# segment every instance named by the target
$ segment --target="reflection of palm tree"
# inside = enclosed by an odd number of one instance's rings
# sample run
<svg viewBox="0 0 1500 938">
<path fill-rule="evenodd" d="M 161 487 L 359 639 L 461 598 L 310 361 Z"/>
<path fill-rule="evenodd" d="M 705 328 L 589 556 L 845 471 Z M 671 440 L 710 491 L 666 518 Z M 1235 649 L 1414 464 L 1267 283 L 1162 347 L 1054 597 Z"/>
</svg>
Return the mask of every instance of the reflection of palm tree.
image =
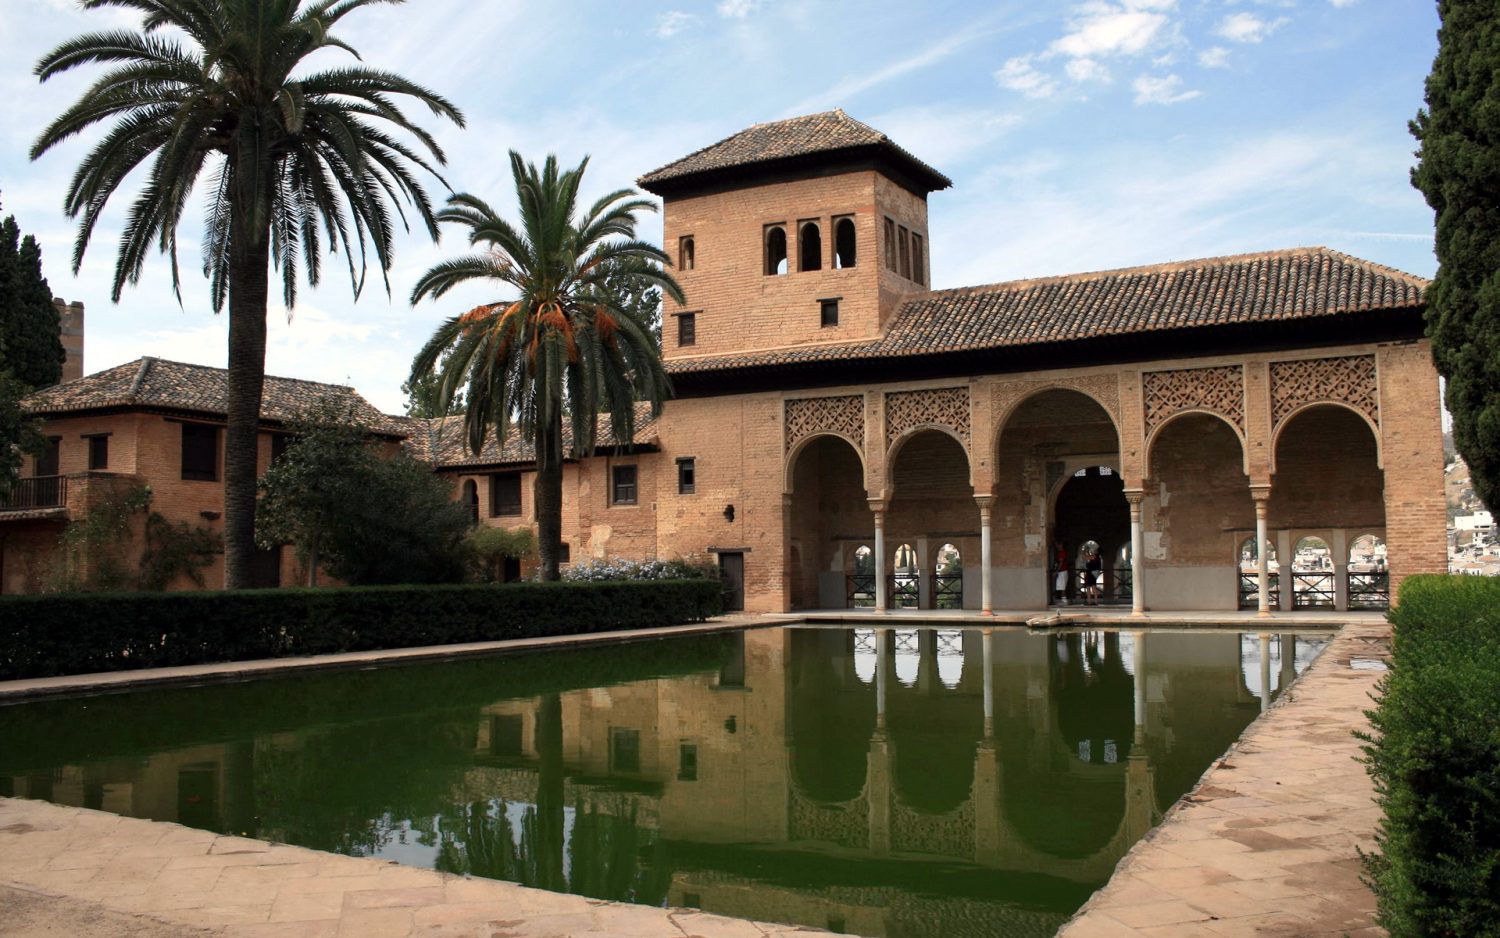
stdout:
<svg viewBox="0 0 1500 938">
<path fill-rule="evenodd" d="M 563 869 L 564 813 L 562 716 L 560 694 L 551 693 L 543 696 L 537 713 L 536 732 L 536 746 L 540 761 L 540 769 L 536 811 L 523 819 L 522 860 L 535 871 L 534 886 L 562 892 L 566 887 Z"/>
</svg>

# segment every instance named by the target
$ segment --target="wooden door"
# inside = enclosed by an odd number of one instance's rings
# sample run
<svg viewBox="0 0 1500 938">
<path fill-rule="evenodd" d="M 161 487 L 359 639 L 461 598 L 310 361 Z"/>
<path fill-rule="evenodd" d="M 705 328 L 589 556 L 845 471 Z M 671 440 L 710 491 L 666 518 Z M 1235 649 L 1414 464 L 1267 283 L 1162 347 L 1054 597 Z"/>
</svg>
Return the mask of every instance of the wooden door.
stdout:
<svg viewBox="0 0 1500 938">
<path fill-rule="evenodd" d="M 739 612 L 744 610 L 744 554 L 740 552 L 719 553 L 719 566 L 724 589 L 724 612 Z"/>
</svg>

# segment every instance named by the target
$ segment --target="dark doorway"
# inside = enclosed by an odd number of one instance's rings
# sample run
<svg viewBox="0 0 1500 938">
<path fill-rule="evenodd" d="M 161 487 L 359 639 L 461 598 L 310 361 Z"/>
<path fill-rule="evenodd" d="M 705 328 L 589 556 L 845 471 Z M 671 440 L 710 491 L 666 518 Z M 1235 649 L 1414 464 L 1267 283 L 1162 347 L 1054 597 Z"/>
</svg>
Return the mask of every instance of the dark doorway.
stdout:
<svg viewBox="0 0 1500 938">
<path fill-rule="evenodd" d="M 719 566 L 724 592 L 724 612 L 739 612 L 744 610 L 744 554 L 740 552 L 725 552 L 719 554 Z"/>
<path fill-rule="evenodd" d="M 251 584 L 253 588 L 276 588 L 281 586 L 282 546 L 278 545 L 272 548 L 256 551 L 252 558 Z"/>
<path fill-rule="evenodd" d="M 521 562 L 519 558 L 506 556 L 500 559 L 500 582 L 505 583 L 517 582 L 522 579 Z"/>
<path fill-rule="evenodd" d="M 1089 540 L 1097 543 L 1103 564 L 1102 600 L 1108 602 L 1129 601 L 1129 585 L 1125 581 L 1128 568 L 1120 569 L 1121 549 L 1130 543 L 1129 505 L 1123 494 L 1123 479 L 1110 467 L 1094 466 L 1077 472 L 1064 485 L 1057 498 L 1049 552 L 1059 538 L 1068 551 L 1072 572 L 1069 578 L 1067 597 L 1070 603 L 1081 598 L 1078 570 L 1083 568 L 1082 548 Z"/>
</svg>

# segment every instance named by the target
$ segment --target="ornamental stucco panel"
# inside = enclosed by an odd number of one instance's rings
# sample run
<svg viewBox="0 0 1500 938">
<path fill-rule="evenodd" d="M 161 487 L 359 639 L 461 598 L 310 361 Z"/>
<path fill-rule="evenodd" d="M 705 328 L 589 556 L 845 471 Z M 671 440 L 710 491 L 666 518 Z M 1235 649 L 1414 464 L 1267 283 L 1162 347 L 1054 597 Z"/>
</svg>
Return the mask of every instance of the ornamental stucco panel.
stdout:
<svg viewBox="0 0 1500 938">
<path fill-rule="evenodd" d="M 1154 432 L 1174 416 L 1187 411 L 1208 411 L 1224 417 L 1243 435 L 1246 429 L 1244 373 L 1240 364 L 1214 367 L 1148 372 L 1143 375 L 1143 398 L 1145 435 L 1149 439 Z"/>
<path fill-rule="evenodd" d="M 1365 415 L 1374 424 L 1379 424 L 1379 410 L 1376 360 L 1373 355 L 1274 362 L 1270 365 L 1272 413 L 1272 426 L 1278 429 L 1286 419 L 1303 406 L 1318 403 L 1342 403 Z"/>
<path fill-rule="evenodd" d="M 849 439 L 862 454 L 865 434 L 865 403 L 862 394 L 819 398 L 795 399 L 785 401 L 785 451 L 789 452 L 804 439 L 817 433 L 834 433 Z"/>
<path fill-rule="evenodd" d="M 923 426 L 940 426 L 950 430 L 968 448 L 971 427 L 969 391 L 968 386 L 895 392 L 885 394 L 886 408 L 886 445 L 888 449 L 905 434 L 915 428 Z"/>
</svg>

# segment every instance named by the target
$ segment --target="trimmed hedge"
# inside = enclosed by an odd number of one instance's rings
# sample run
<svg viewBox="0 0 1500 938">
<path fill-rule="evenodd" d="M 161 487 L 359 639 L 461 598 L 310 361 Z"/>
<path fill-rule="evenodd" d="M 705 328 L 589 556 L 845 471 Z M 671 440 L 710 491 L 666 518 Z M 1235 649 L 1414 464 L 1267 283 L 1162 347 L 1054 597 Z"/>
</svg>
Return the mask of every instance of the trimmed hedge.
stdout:
<svg viewBox="0 0 1500 938">
<path fill-rule="evenodd" d="M 1389 618 L 1394 627 L 1392 670 L 1378 686 L 1378 709 L 1369 714 L 1376 730 L 1365 748 L 1384 816 L 1378 835 L 1380 854 L 1366 857 L 1366 871 L 1379 901 L 1378 921 L 1394 936 L 1500 936 L 1500 580 L 1474 577 L 1419 576 L 1406 580 Z"/>
<path fill-rule="evenodd" d="M 0 680 L 232 661 L 623 630 L 702 621 L 722 610 L 721 583 L 704 580 L 677 581 L 366 587 L 212 592 L 93 594 L 7 598 L 0 601 Z"/>
</svg>

